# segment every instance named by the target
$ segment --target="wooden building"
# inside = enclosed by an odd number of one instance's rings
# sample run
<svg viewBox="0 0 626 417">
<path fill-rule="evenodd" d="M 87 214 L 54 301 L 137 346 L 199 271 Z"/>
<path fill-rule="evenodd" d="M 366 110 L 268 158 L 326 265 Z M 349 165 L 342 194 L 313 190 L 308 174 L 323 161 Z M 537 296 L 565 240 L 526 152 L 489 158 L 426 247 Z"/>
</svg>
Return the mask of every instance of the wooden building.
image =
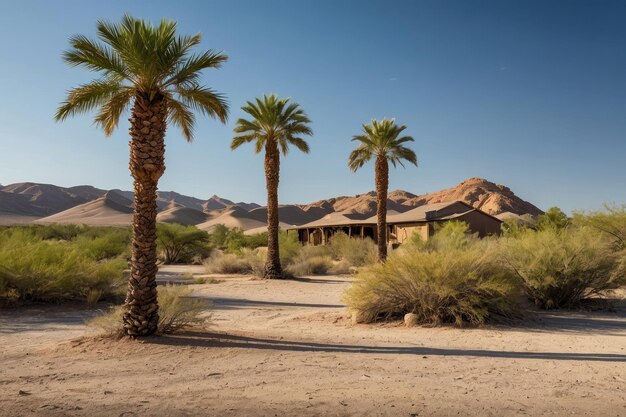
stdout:
<svg viewBox="0 0 626 417">
<path fill-rule="evenodd" d="M 402 213 L 388 211 L 387 220 L 387 238 L 389 244 L 401 244 L 417 232 L 424 241 L 432 236 L 435 230 L 435 225 L 452 220 L 462 221 L 468 224 L 470 231 L 481 237 L 500 234 L 501 220 L 462 201 L 454 201 L 421 206 Z M 297 232 L 299 241 L 304 245 L 319 245 L 328 243 L 334 234 L 342 232 L 351 237 L 358 238 L 370 238 L 376 241 L 377 220 L 375 216 L 364 219 L 341 213 L 332 213 L 320 219 L 300 226 L 288 228 L 288 233 Z"/>
</svg>

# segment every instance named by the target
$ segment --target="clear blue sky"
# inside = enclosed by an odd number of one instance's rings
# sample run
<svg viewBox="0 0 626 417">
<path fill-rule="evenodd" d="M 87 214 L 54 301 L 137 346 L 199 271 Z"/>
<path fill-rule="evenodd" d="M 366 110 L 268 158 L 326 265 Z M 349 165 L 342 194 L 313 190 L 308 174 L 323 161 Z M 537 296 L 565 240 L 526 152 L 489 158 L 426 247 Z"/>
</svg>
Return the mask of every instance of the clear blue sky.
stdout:
<svg viewBox="0 0 626 417">
<path fill-rule="evenodd" d="M 215 193 L 230 199 L 263 202 L 265 198 L 262 158 L 246 146 L 235 152 L 228 150 L 234 124 L 245 100 L 270 92 L 291 97 L 303 106 L 313 121 L 314 137 L 310 138 L 311 154 L 305 157 L 294 150 L 282 164 L 280 198 L 283 203 L 306 202 L 330 196 L 361 193 L 373 189 L 373 166 L 353 175 L 345 164 L 353 144 L 350 140 L 370 118 L 395 117 L 414 138 L 420 166 L 391 171 L 390 188 L 425 193 L 448 187 L 473 175 L 508 185 L 515 193 L 545 209 L 555 204 L 569 211 L 576 208 L 593 209 L 605 202 L 626 203 L 626 2 L 622 1 L 274 1 L 0 1 L 0 183 L 34 181 L 65 185 L 91 184 L 99 187 L 131 189 L 128 163 L 127 122 L 109 140 L 92 125 L 90 117 L 80 116 L 58 125 L 52 117 L 67 89 L 94 76 L 85 70 L 68 68 L 60 58 L 71 34 L 94 35 L 96 19 L 118 20 L 125 13 L 157 22 L 162 17 L 178 20 L 180 33 L 203 33 L 203 47 L 224 50 L 231 58 L 223 68 L 205 73 L 204 83 L 228 96 L 233 111 L 226 127 L 210 119 L 200 119 L 194 144 L 187 144 L 173 127 L 167 132 L 167 169 L 159 187 L 205 198 Z"/>
</svg>

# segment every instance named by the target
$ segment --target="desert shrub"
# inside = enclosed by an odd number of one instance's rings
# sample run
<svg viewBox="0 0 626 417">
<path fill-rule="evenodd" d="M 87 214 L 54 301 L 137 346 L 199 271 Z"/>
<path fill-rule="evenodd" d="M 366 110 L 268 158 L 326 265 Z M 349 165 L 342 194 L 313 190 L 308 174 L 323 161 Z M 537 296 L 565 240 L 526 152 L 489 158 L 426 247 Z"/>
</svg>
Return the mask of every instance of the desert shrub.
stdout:
<svg viewBox="0 0 626 417">
<path fill-rule="evenodd" d="M 175 286 L 169 285 L 164 287 L 160 287 L 158 291 L 159 317 L 158 329 L 159 333 L 165 334 L 172 333 L 184 328 L 203 324 L 210 318 L 204 314 L 210 307 L 210 302 L 206 299 L 196 298 L 192 297 L 193 290 L 186 286 L 181 285 Z"/>
<path fill-rule="evenodd" d="M 460 248 L 452 246 L 446 250 L 428 251 L 411 248 L 392 254 L 385 264 L 376 264 L 358 272 L 356 283 L 345 292 L 344 300 L 350 310 L 358 314 L 364 322 L 369 322 L 381 319 L 399 318 L 408 313 L 416 314 L 420 324 L 438 325 L 444 323 L 453 323 L 459 326 L 467 323 L 477 325 L 517 314 L 516 303 L 518 296 L 518 286 L 516 282 L 499 263 L 491 247 L 491 241 Z"/>
<path fill-rule="evenodd" d="M 157 239 L 158 247 L 161 252 L 164 263 L 168 264 L 175 263 L 191 263 L 196 259 L 201 259 L 207 257 L 211 250 L 209 243 L 209 234 L 193 226 L 185 226 L 177 224 L 167 223 L 159 223 L 157 226 Z"/>
<path fill-rule="evenodd" d="M 559 230 L 564 228 L 568 226 L 569 220 L 567 216 L 560 208 L 556 207 L 552 207 L 544 213 L 538 216 L 536 220 L 536 228 L 539 230 L 544 230 L 550 228 Z"/>
<path fill-rule="evenodd" d="M 252 234 L 248 235 L 244 235 L 244 241 L 245 247 L 250 249 L 254 249 L 267 246 L 268 236 L 267 232 L 263 232 L 261 233 Z"/>
<path fill-rule="evenodd" d="M 71 240 L 86 230 L 88 226 L 77 225 L 73 224 L 50 224 L 52 225 L 40 226 L 31 226 L 36 233 L 44 240 Z"/>
<path fill-rule="evenodd" d="M 249 235 L 245 234 L 243 229 L 235 227 L 236 228 L 229 228 L 222 224 L 220 224 L 215 226 L 210 235 L 210 241 L 214 247 L 229 253 L 239 253 L 243 248 L 254 249 L 260 247 L 267 246 L 267 232 Z"/>
<path fill-rule="evenodd" d="M 512 272 L 520 278 L 530 298 L 542 308 L 551 309 L 565 307 L 573 307 L 590 298 L 601 295 L 625 283 L 618 256 L 613 250 L 609 241 L 589 227 L 570 227 L 560 230 L 552 226 L 536 232 L 530 231 L 515 239 L 507 239 L 504 243 L 503 256 Z"/>
<path fill-rule="evenodd" d="M 281 230 L 279 233 L 279 247 L 280 257 L 281 263 L 285 265 L 289 263 L 299 252 L 302 246 L 298 240 L 297 233 L 292 232 L 290 233 Z"/>
<path fill-rule="evenodd" d="M 130 258 L 130 249 L 131 233 L 129 229 L 121 228 L 108 228 L 108 230 L 95 230 L 91 229 L 82 234 L 78 235 L 75 239 L 76 244 L 81 247 L 82 251 L 95 260 L 102 260 L 117 257 Z"/>
<path fill-rule="evenodd" d="M 299 255 L 285 268 L 288 273 L 295 276 L 310 275 L 322 275 L 328 273 L 332 268 L 334 264 L 332 258 L 329 256 L 305 256 L 303 257 Z"/>
<path fill-rule="evenodd" d="M 346 260 L 341 260 L 337 261 L 334 261 L 332 265 L 327 272 L 332 275 L 343 275 L 350 274 L 357 271 L 357 267 L 353 266 L 351 263 Z"/>
<path fill-rule="evenodd" d="M 120 256 L 102 258 L 100 253 L 79 238 L 70 241 L 62 240 L 43 240 L 41 230 L 27 227 L 17 227 L 0 230 L 0 301 L 30 302 L 34 301 L 49 302 L 58 302 L 68 300 L 85 299 L 92 303 L 103 297 L 116 296 L 123 292 L 124 280 L 123 272 L 127 267 L 127 260 Z"/>
<path fill-rule="evenodd" d="M 159 319 L 158 328 L 158 334 L 164 334 L 173 333 L 183 328 L 205 324 L 211 317 L 205 313 L 210 309 L 210 303 L 207 299 L 194 298 L 192 295 L 192 289 L 184 285 L 174 286 L 170 285 L 158 288 Z M 122 319 L 124 310 L 123 306 L 114 306 L 105 313 L 99 315 L 87 321 L 88 325 L 99 329 L 108 335 L 113 335 L 119 337 L 123 335 Z"/>
<path fill-rule="evenodd" d="M 414 249 L 425 251 L 432 251 L 467 248 L 478 240 L 476 236 L 471 234 L 468 224 L 460 221 L 450 221 L 435 225 L 435 233 L 427 240 L 423 241 L 417 232 L 411 236 L 408 246 Z"/>
<path fill-rule="evenodd" d="M 219 248 L 217 249 L 223 250 L 226 246 L 226 241 L 228 237 L 229 229 L 228 227 L 222 224 L 217 224 L 212 230 L 210 234 L 210 241 L 214 247 Z"/>
<path fill-rule="evenodd" d="M 332 255 L 335 259 L 344 261 L 351 266 L 357 267 L 377 262 L 377 249 L 375 243 L 370 239 L 351 238 L 344 233 L 337 233 L 331 240 L 329 245 Z"/>
<path fill-rule="evenodd" d="M 515 238 L 520 236 L 530 228 L 534 227 L 534 223 L 522 221 L 516 218 L 507 218 L 503 220 L 501 227 L 502 237 L 508 237 Z"/>
<path fill-rule="evenodd" d="M 208 273 L 237 274 L 253 274 L 259 276 L 262 274 L 263 260 L 259 252 L 248 249 L 243 249 L 238 254 L 224 253 L 216 250 L 204 263 Z"/>
<path fill-rule="evenodd" d="M 626 205 L 605 205 L 604 210 L 587 213 L 579 212 L 574 214 L 573 219 L 574 225 L 581 226 L 588 226 L 602 233 L 608 239 L 609 239 L 617 250 L 621 250 L 626 249 Z"/>
</svg>

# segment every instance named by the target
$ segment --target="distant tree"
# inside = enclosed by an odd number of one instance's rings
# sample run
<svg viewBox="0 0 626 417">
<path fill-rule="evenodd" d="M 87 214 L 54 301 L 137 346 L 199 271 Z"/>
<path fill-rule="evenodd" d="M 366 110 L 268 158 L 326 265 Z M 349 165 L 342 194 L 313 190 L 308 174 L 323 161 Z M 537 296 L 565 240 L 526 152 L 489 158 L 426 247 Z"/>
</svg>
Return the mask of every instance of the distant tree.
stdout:
<svg viewBox="0 0 626 417">
<path fill-rule="evenodd" d="M 399 136 L 406 129 L 405 125 L 398 126 L 393 119 L 385 119 L 381 121 L 375 119 L 369 124 L 363 124 L 363 134 L 354 136 L 352 140 L 359 142 L 359 146 L 351 152 L 348 164 L 351 170 L 355 172 L 372 159 L 375 158 L 375 178 L 377 209 L 377 240 L 379 261 L 384 262 L 387 256 L 387 235 L 386 230 L 387 198 L 389 174 L 389 161 L 395 168 L 398 164 L 404 167 L 403 161 L 407 161 L 417 166 L 417 158 L 415 152 L 403 145 L 414 140 L 411 136 Z"/>
<path fill-rule="evenodd" d="M 229 228 L 223 224 L 217 224 L 211 232 L 210 237 L 211 242 L 216 248 L 223 249 L 226 247 L 226 243 L 229 235 Z"/>
<path fill-rule="evenodd" d="M 567 216 L 560 208 L 556 207 L 552 207 L 542 214 L 537 217 L 536 228 L 540 230 L 544 230 L 548 228 L 553 228 L 559 230 L 565 228 L 569 224 L 569 220 Z"/>
<path fill-rule="evenodd" d="M 255 142 L 255 153 L 264 152 L 265 158 L 264 165 L 268 198 L 267 207 L 268 239 L 268 251 L 263 276 L 267 278 L 278 279 L 283 277 L 283 270 L 280 262 L 279 243 L 278 191 L 280 169 L 280 151 L 285 156 L 288 152 L 291 144 L 306 154 L 310 151 L 307 142 L 300 136 L 313 134 L 309 126 L 310 120 L 297 103 L 289 103 L 289 99 L 281 99 L 274 95 L 258 98 L 253 102 L 248 101 L 242 110 L 251 116 L 251 120 L 239 119 L 235 128 L 236 136 L 232 139 L 231 149 L 236 149 L 244 143 Z"/>
<path fill-rule="evenodd" d="M 208 233 L 193 226 L 185 226 L 177 224 L 163 223 L 157 224 L 158 247 L 162 250 L 164 263 L 169 264 L 177 263 L 183 261 L 188 262 L 195 256 L 207 256 L 209 253 L 209 237 Z"/>
<path fill-rule="evenodd" d="M 208 68 L 218 68 L 228 59 L 225 54 L 211 50 L 192 55 L 192 48 L 200 43 L 201 35 L 177 36 L 175 22 L 164 20 L 157 26 L 126 15 L 119 24 L 98 21 L 97 26 L 98 41 L 79 35 L 70 38 L 71 49 L 64 53 L 64 60 L 71 66 L 79 66 L 100 74 L 98 79 L 71 89 L 56 114 L 56 120 L 61 121 L 77 114 L 97 110 L 94 123 L 104 130 L 105 135 L 110 136 L 118 125 L 121 116 L 132 104 L 130 136 L 130 170 L 134 180 L 134 207 L 131 269 L 123 319 L 126 333 L 133 337 L 150 335 L 156 331 L 159 318 L 155 277 L 157 272 L 156 211 L 156 197 L 158 181 L 164 171 L 165 133 L 168 123 L 178 126 L 186 140 L 191 142 L 195 120 L 193 109 L 225 123 L 228 109 L 224 97 L 200 84 L 201 71 Z"/>
</svg>

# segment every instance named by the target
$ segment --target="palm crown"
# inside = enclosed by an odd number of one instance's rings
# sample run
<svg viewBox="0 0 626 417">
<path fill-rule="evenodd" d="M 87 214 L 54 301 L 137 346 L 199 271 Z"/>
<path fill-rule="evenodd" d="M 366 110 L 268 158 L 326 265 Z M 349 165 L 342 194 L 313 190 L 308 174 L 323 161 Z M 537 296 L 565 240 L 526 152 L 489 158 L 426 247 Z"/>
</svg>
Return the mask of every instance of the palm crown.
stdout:
<svg viewBox="0 0 626 417">
<path fill-rule="evenodd" d="M 374 157 L 381 157 L 391 162 L 394 167 L 398 164 L 404 166 L 403 161 L 407 161 L 417 166 L 417 158 L 415 152 L 402 144 L 409 142 L 414 142 L 413 138 L 409 136 L 400 136 L 402 132 L 406 129 L 405 125 L 398 126 L 395 122 L 395 119 L 388 119 L 384 118 L 381 122 L 373 118 L 371 124 L 363 124 L 363 134 L 354 136 L 352 140 L 360 143 L 358 147 L 351 152 L 349 159 L 349 166 L 352 171 L 356 171 L 369 161 Z"/>
<path fill-rule="evenodd" d="M 194 55 L 190 50 L 201 42 L 201 35 L 176 36 L 176 22 L 163 20 L 156 26 L 126 15 L 118 25 L 102 21 L 97 22 L 97 42 L 79 34 L 70 39 L 71 49 L 64 53 L 64 60 L 73 66 L 80 66 L 101 74 L 100 78 L 72 89 L 68 93 L 67 98 L 58 109 L 55 118 L 61 121 L 72 115 L 98 109 L 94 122 L 102 128 L 108 137 L 118 125 L 121 114 L 129 107 L 132 98 L 140 94 L 152 101 L 156 98 L 164 99 L 167 107 L 168 120 L 181 128 L 183 135 L 188 142 L 192 140 L 195 121 L 193 109 L 223 122 L 227 120 L 228 104 L 222 95 L 200 85 L 199 80 L 201 71 L 208 68 L 219 68 L 228 58 L 225 54 L 211 50 Z"/>
<path fill-rule="evenodd" d="M 269 96 L 265 95 L 262 100 L 258 98 L 253 102 L 248 101 L 246 106 L 242 107 L 242 110 L 252 116 L 252 120 L 239 119 L 234 130 L 236 134 L 231 144 L 233 150 L 245 143 L 255 142 L 255 152 L 258 153 L 262 151 L 267 142 L 271 140 L 276 141 L 277 145 L 284 155 L 288 153 L 289 145 L 293 145 L 306 154 L 310 151 L 306 141 L 299 136 L 306 135 L 312 135 L 312 131 L 307 125 L 311 121 L 297 103 L 289 103 L 290 98 L 280 99 L 274 94 Z"/>
</svg>

